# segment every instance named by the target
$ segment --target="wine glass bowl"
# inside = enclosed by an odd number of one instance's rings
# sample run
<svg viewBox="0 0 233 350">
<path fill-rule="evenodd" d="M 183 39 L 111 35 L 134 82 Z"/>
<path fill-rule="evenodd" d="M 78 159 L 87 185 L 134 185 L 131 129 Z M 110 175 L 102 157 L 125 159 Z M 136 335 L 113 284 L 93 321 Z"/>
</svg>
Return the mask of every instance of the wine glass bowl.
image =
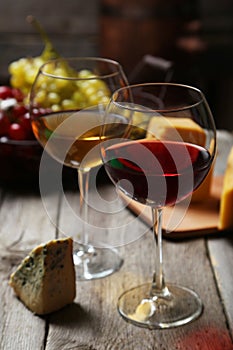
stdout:
<svg viewBox="0 0 233 350">
<path fill-rule="evenodd" d="M 104 277 L 112 273 L 120 268 L 122 261 L 115 249 L 109 247 L 105 249 L 96 248 L 90 244 L 86 225 L 88 221 L 88 191 L 90 170 L 102 164 L 99 147 L 101 126 L 103 122 L 105 108 L 110 99 L 112 93 L 117 89 L 127 85 L 127 81 L 121 66 L 116 62 L 108 59 L 91 57 L 81 57 L 79 58 L 62 58 L 49 61 L 41 67 L 33 84 L 30 96 L 30 113 L 33 132 L 46 151 L 62 165 L 77 169 L 80 193 L 80 214 L 83 226 L 81 231 L 75 238 L 74 261 L 76 268 L 77 279 L 84 280 Z M 118 132 L 115 128 L 114 135 Z"/>
<path fill-rule="evenodd" d="M 105 124 L 102 129 L 103 141 L 100 145 L 106 171 L 117 188 L 127 196 L 134 200 L 151 207 L 152 213 L 156 264 L 151 283 L 147 283 L 125 292 L 118 300 L 118 310 L 124 319 L 139 326 L 151 328 L 168 328 L 185 324 L 197 318 L 202 313 L 202 302 L 198 295 L 188 288 L 165 282 L 163 269 L 162 248 L 162 218 L 163 208 L 167 206 L 174 206 L 191 195 L 200 185 L 208 174 L 216 152 L 216 133 L 214 121 L 209 107 L 203 93 L 198 89 L 180 84 L 164 83 L 152 83 L 128 86 L 120 89 L 114 93 L 106 111 Z M 108 140 L 107 135 L 111 127 L 113 116 L 125 130 L 123 137 Z"/>
</svg>

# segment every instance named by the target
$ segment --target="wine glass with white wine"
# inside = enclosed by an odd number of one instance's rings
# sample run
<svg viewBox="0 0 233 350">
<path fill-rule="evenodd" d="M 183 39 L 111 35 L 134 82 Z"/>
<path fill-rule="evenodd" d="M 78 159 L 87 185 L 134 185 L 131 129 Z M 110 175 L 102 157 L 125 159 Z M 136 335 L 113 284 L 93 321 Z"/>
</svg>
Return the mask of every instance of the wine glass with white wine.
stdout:
<svg viewBox="0 0 233 350">
<path fill-rule="evenodd" d="M 30 99 L 30 113 L 33 132 L 38 140 L 47 152 L 61 164 L 77 169 L 80 193 L 80 214 L 82 222 L 82 231 L 74 238 L 74 261 L 77 279 L 86 280 L 104 277 L 119 269 L 122 264 L 122 259 L 116 250 L 111 247 L 106 248 L 94 247 L 89 241 L 89 236 L 86 228 L 88 220 L 88 190 L 90 171 L 101 164 L 99 145 L 100 139 L 100 131 L 104 116 L 104 111 L 112 93 L 117 89 L 127 85 L 127 80 L 121 66 L 115 61 L 103 58 L 85 57 L 79 58 L 61 58 L 49 61 L 40 68 L 31 90 Z M 121 133 L 117 125 L 107 137 L 116 137 Z"/>
</svg>

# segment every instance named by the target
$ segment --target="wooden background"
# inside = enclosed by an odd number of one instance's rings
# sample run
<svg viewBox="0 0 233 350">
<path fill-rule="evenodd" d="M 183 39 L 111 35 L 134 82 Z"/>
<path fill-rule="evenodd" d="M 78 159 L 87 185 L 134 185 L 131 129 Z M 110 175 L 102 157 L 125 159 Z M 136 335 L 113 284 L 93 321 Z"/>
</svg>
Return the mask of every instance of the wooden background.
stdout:
<svg viewBox="0 0 233 350">
<path fill-rule="evenodd" d="M 87 0 L 83 1 L 77 0 L 73 0 L 58 2 L 42 0 L 41 1 L 33 0 L 20 0 L 16 1 L 10 0 L 0 0 L 0 76 L 3 81 L 8 77 L 7 71 L 8 63 L 19 58 L 27 56 L 38 56 L 43 48 L 43 44 L 40 37 L 32 26 L 26 22 L 27 15 L 34 15 L 41 23 L 59 52 L 63 55 L 70 56 L 83 55 L 93 55 L 97 53 L 98 39 L 98 1 L 94 0 Z"/>
<path fill-rule="evenodd" d="M 160 56 L 175 62 L 175 71 L 174 80 L 200 87 L 205 93 L 213 111 L 218 128 L 233 130 L 232 106 L 233 90 L 233 0 L 221 0 L 221 7 L 218 0 L 167 0 L 166 4 L 161 0 L 130 0 L 125 1 L 107 0 L 72 0 L 60 2 L 41 0 L 0 0 L 0 84 L 8 82 L 8 63 L 21 57 L 39 55 L 43 48 L 41 39 L 34 29 L 25 20 L 29 14 L 36 16 L 46 30 L 55 46 L 62 56 L 92 56 L 99 55 L 109 57 L 120 61 L 127 74 L 129 73 L 145 54 Z M 163 19 L 158 13 L 151 19 L 149 15 L 144 16 L 145 9 L 148 4 L 155 6 L 163 12 Z M 111 11 L 104 11 L 106 4 Z M 179 12 L 176 11 L 176 4 L 179 4 Z M 153 77 L 153 68 L 150 73 Z"/>
</svg>

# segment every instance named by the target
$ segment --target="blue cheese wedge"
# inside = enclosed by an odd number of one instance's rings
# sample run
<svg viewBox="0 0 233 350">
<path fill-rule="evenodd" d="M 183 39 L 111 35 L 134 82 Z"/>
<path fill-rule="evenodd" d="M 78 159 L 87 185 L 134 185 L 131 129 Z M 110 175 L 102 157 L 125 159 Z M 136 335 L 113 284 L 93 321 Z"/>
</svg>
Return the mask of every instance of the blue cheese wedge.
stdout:
<svg viewBox="0 0 233 350">
<path fill-rule="evenodd" d="M 64 239 L 52 240 L 33 249 L 27 257 L 22 262 L 14 273 L 10 277 L 9 283 L 18 297 L 25 305 L 29 309 L 35 314 L 42 315 L 56 311 L 73 302 L 76 294 L 75 273 L 72 253 L 73 251 L 73 241 L 70 237 Z"/>
</svg>

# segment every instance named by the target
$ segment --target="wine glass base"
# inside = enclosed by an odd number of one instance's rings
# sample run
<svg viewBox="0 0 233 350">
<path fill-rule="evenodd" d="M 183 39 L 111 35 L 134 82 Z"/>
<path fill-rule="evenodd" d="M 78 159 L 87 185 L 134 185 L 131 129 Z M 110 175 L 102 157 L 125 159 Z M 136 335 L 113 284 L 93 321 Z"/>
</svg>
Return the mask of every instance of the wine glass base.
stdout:
<svg viewBox="0 0 233 350">
<path fill-rule="evenodd" d="M 76 280 L 82 281 L 102 278 L 110 275 L 120 269 L 123 263 L 123 259 L 119 255 L 116 249 L 112 248 L 95 248 L 89 245 L 88 250 L 83 251 L 81 250 L 74 250 L 73 256 L 76 275 Z"/>
<path fill-rule="evenodd" d="M 169 295 L 161 297 L 162 296 L 150 296 L 151 284 L 147 283 L 124 292 L 120 297 L 118 301 L 118 310 L 121 316 L 127 321 L 135 325 L 151 329 L 162 329 L 180 326 L 188 323 L 196 319 L 201 315 L 203 308 L 202 302 L 197 294 L 193 291 L 184 287 L 171 284 L 166 284 L 169 291 Z"/>
</svg>

